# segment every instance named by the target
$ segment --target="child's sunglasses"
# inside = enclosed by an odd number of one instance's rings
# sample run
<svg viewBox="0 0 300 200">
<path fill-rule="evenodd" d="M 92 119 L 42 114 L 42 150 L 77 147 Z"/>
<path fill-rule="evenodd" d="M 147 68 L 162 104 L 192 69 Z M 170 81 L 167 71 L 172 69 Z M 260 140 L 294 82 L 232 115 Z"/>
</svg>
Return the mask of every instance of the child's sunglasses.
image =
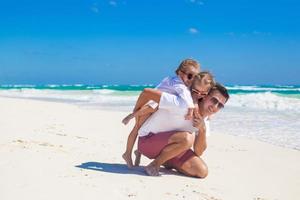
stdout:
<svg viewBox="0 0 300 200">
<path fill-rule="evenodd" d="M 189 80 L 193 79 L 195 76 L 194 74 L 185 72 L 186 71 L 181 70 L 180 71 L 186 75 Z"/>
<path fill-rule="evenodd" d="M 207 92 L 202 92 L 198 90 L 193 88 L 192 91 L 193 92 L 197 94 L 198 95 L 205 96 L 209 93 Z"/>
</svg>

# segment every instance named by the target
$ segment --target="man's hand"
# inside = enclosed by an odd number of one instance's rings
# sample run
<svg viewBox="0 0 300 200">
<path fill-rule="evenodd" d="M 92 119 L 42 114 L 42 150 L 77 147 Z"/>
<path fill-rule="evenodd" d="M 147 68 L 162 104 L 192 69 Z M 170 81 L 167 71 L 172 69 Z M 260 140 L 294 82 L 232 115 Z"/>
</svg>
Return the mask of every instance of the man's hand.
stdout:
<svg viewBox="0 0 300 200">
<path fill-rule="evenodd" d="M 205 129 L 205 124 L 203 118 L 199 117 L 201 118 L 194 118 L 193 121 L 193 126 L 199 130 L 201 130 Z"/>
<path fill-rule="evenodd" d="M 202 118 L 199 112 L 199 109 L 198 104 L 195 104 L 195 106 L 193 110 L 194 119 L 195 118 Z"/>
<path fill-rule="evenodd" d="M 198 129 L 198 133 L 195 139 L 194 146 L 194 151 L 197 156 L 201 156 L 205 150 L 207 145 L 206 144 L 206 128 L 205 123 L 202 117 L 200 118 L 194 118 L 193 125 L 195 127 Z"/>
</svg>

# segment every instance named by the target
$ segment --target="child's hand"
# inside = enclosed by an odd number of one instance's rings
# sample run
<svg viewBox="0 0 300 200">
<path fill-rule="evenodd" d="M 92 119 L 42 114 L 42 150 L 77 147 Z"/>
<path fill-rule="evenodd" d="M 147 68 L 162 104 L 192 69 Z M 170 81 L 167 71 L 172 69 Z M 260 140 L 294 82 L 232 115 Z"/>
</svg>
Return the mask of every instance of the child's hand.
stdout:
<svg viewBox="0 0 300 200">
<path fill-rule="evenodd" d="M 193 108 L 188 108 L 188 112 L 185 116 L 185 120 L 192 120 L 193 118 Z"/>
<path fill-rule="evenodd" d="M 185 114 L 185 120 L 192 120 L 193 119 L 193 115 L 191 115 L 187 114 L 186 116 Z"/>
</svg>

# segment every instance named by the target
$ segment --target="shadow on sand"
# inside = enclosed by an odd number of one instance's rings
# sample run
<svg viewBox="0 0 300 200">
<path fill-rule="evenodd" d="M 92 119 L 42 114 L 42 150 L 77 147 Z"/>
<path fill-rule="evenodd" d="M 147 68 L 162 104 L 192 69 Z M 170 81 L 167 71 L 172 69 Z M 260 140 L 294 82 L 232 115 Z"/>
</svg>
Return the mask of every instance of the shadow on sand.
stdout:
<svg viewBox="0 0 300 200">
<path fill-rule="evenodd" d="M 148 176 L 145 172 L 142 166 L 136 167 L 134 167 L 130 169 L 125 164 L 111 163 L 90 162 L 89 162 L 85 162 L 87 163 L 83 163 L 80 165 L 74 166 L 76 167 L 84 169 L 94 170 L 103 172 L 119 174 L 133 174 L 145 176 Z M 166 175 L 182 175 L 177 172 L 172 170 L 168 170 L 164 168 L 161 168 L 160 170 L 161 174 Z"/>
</svg>

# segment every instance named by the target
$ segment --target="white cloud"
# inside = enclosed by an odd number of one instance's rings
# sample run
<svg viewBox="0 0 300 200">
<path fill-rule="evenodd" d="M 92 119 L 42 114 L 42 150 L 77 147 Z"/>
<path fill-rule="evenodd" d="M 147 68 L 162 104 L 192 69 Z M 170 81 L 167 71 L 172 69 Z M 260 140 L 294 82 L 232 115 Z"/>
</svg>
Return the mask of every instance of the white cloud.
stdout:
<svg viewBox="0 0 300 200">
<path fill-rule="evenodd" d="M 196 34 L 200 32 L 195 28 L 191 27 L 190 29 L 189 27 L 189 33 L 194 34 Z"/>
<path fill-rule="evenodd" d="M 110 3 L 109 4 L 112 6 L 117 6 L 117 2 L 112 0 L 108 2 Z"/>
<path fill-rule="evenodd" d="M 204 2 L 200 0 L 190 0 L 190 2 L 196 4 L 200 5 L 204 5 Z"/>
<path fill-rule="evenodd" d="M 205 2 L 201 1 L 196 2 L 200 5 L 204 5 L 204 3 Z"/>
<path fill-rule="evenodd" d="M 228 32 L 224 34 L 230 36 L 235 36 L 235 33 L 233 32 Z"/>
<path fill-rule="evenodd" d="M 272 34 L 269 32 L 262 32 L 255 30 L 251 33 L 254 35 L 260 35 L 265 36 L 269 36 Z"/>
<path fill-rule="evenodd" d="M 254 30 L 252 33 L 255 35 L 260 35 L 261 33 L 261 32 Z"/>
<path fill-rule="evenodd" d="M 242 37 L 242 38 L 254 36 L 269 36 L 272 34 L 269 32 L 263 32 L 255 30 L 251 32 L 242 33 L 228 32 L 224 33 L 225 35 L 233 37 Z"/>
<path fill-rule="evenodd" d="M 92 12 L 97 13 L 99 13 L 99 9 L 97 3 L 95 3 L 90 7 L 92 8 L 90 8 Z"/>
</svg>

